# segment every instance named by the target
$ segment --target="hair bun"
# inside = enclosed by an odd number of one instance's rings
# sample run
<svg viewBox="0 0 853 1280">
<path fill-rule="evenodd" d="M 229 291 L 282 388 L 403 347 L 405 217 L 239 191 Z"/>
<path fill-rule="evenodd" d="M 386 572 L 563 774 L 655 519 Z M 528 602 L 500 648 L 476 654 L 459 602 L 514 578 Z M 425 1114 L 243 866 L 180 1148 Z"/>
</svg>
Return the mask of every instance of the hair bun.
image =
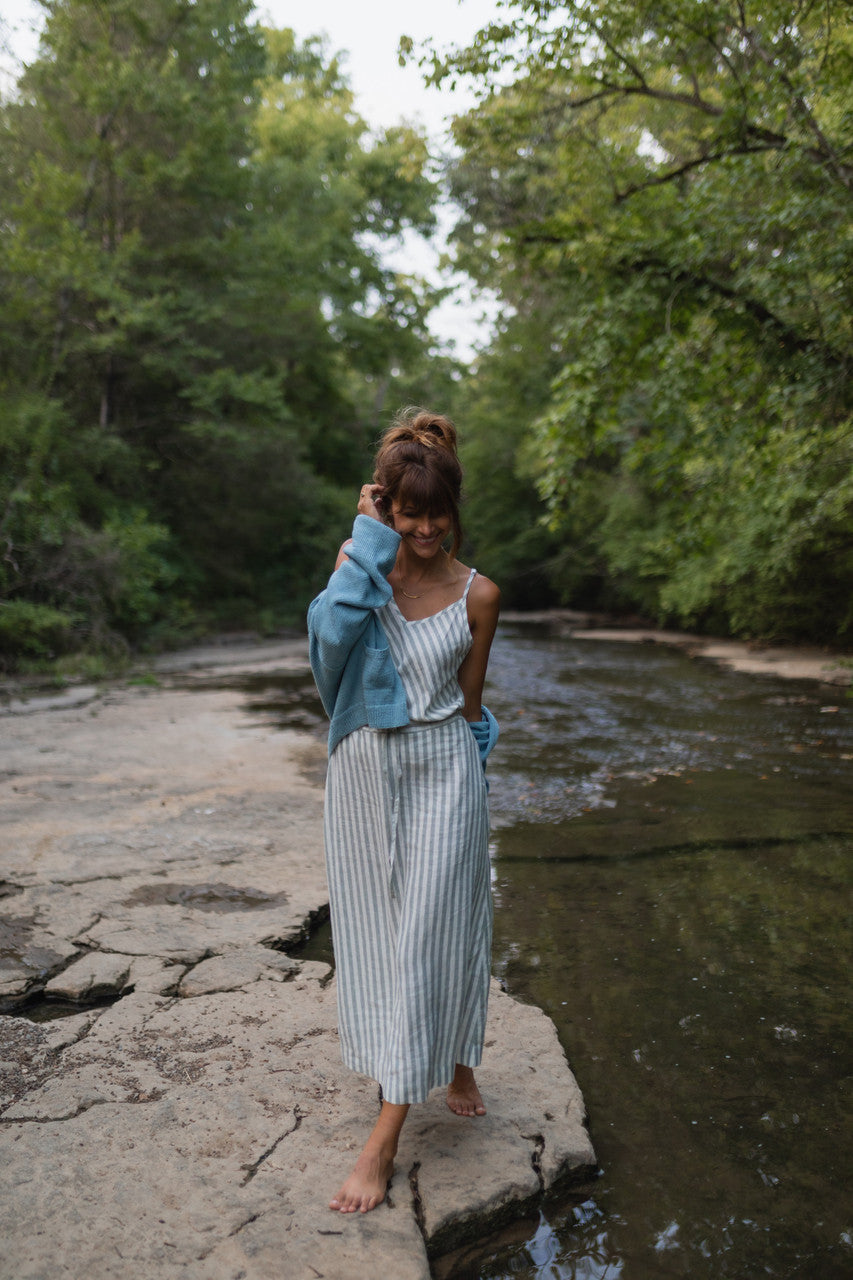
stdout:
<svg viewBox="0 0 853 1280">
<path fill-rule="evenodd" d="M 408 406 L 397 413 L 391 426 L 383 437 L 382 444 L 385 449 L 390 445 L 409 442 L 427 448 L 445 448 L 455 457 L 457 453 L 457 434 L 455 426 L 449 418 L 415 406 Z"/>
</svg>

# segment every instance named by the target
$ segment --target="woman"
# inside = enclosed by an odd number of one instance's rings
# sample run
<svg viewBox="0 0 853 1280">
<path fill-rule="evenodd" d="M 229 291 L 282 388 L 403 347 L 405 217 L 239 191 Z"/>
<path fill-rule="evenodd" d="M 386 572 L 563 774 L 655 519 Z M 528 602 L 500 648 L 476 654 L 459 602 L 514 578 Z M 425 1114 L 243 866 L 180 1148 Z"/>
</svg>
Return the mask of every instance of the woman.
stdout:
<svg viewBox="0 0 853 1280">
<path fill-rule="evenodd" d="M 494 720 L 480 702 L 499 606 L 498 587 L 455 559 L 461 542 L 459 507 L 462 476 L 453 424 L 445 417 L 409 408 L 385 434 L 377 454 L 373 483 L 362 486 L 351 540 L 342 547 L 329 585 L 309 606 L 311 665 L 330 721 L 325 833 L 343 1061 L 379 1081 L 382 1094 L 380 1116 L 350 1176 L 329 1205 L 340 1212 L 368 1212 L 384 1199 L 407 1109 L 438 1085 L 446 1085 L 448 1107 L 462 1117 L 486 1113 L 473 1073 L 482 1053 L 489 979 L 491 931 L 485 760 L 498 734 Z"/>
</svg>

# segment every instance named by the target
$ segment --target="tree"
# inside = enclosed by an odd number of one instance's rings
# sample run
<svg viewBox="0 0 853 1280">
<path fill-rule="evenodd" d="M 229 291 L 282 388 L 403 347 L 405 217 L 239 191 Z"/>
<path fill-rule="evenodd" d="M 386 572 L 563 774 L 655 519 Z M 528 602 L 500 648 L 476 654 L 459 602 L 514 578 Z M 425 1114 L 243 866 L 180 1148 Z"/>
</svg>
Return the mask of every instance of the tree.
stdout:
<svg viewBox="0 0 853 1280">
<path fill-rule="evenodd" d="M 424 175 L 424 142 L 404 128 L 373 139 L 353 110 L 351 92 L 322 44 L 253 25 L 248 0 L 60 0 L 49 4 L 40 54 L 0 113 L 5 152 L 0 169 L 0 284 L 7 304 L 0 320 L 0 378 L 7 410 L 0 434 L 0 531 L 7 551 L 0 573 L 0 631 L 13 649 L 54 650 L 59 643 L 121 644 L 192 618 L 245 623 L 261 611 L 297 614 L 315 585 L 319 567 L 341 539 L 342 486 L 358 482 L 371 415 L 369 378 L 423 354 L 428 296 L 381 266 L 382 239 L 430 223 L 433 186 Z"/>
<path fill-rule="evenodd" d="M 481 86 L 481 104 L 455 127 L 461 155 L 450 176 L 464 215 L 458 231 L 459 260 L 524 315 L 530 295 L 548 293 L 554 320 L 549 339 L 562 353 L 544 411 L 528 423 L 526 457 L 551 518 L 570 550 L 567 563 L 598 565 L 611 593 L 669 620 L 751 633 L 839 637 L 853 629 L 853 431 L 848 373 L 851 359 L 850 226 L 853 125 L 849 94 L 853 31 L 847 7 L 839 3 L 738 4 L 729 0 L 670 0 L 666 3 L 547 2 L 504 4 L 508 20 L 483 30 L 469 49 L 431 58 L 433 79 L 466 74 Z"/>
</svg>

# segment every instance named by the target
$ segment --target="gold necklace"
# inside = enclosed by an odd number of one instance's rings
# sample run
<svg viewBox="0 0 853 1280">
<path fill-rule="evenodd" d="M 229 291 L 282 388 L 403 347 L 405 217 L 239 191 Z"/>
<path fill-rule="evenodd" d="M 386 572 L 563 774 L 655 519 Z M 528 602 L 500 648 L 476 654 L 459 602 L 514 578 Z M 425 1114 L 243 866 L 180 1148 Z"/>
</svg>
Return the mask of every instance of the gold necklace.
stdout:
<svg viewBox="0 0 853 1280">
<path fill-rule="evenodd" d="M 417 594 L 408 593 L 401 583 L 400 586 L 400 590 L 405 597 L 413 600 L 420 599 L 428 590 L 437 585 L 442 585 L 439 583 L 433 583 L 422 592 Z"/>
<path fill-rule="evenodd" d="M 435 581 L 429 584 L 422 592 L 415 594 L 408 592 L 402 582 L 402 578 L 400 579 L 399 589 L 406 598 L 414 600 L 420 599 L 428 591 L 439 585 L 448 585 L 443 583 L 440 581 Z"/>
<path fill-rule="evenodd" d="M 408 592 L 400 579 L 399 589 L 406 598 L 414 600 L 419 599 L 428 591 L 439 585 L 448 585 L 442 583 L 440 580 L 438 581 L 431 582 L 422 592 L 415 594 Z"/>
</svg>

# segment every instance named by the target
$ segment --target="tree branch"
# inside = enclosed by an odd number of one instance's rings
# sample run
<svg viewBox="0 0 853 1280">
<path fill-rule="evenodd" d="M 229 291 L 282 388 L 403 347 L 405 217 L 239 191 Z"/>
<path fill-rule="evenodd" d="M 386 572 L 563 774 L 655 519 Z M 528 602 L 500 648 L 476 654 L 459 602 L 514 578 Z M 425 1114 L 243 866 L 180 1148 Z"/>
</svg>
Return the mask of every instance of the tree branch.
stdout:
<svg viewBox="0 0 853 1280">
<path fill-rule="evenodd" d="M 751 139 L 762 145 L 749 146 L 744 143 L 721 147 L 711 158 L 723 158 L 728 154 L 745 154 L 767 150 L 783 150 L 797 146 L 805 156 L 821 165 L 832 169 L 846 188 L 853 186 L 853 167 L 841 161 L 821 133 L 822 145 L 808 147 L 794 141 L 791 137 L 743 118 L 740 131 L 743 139 Z M 543 114 L 555 114 L 567 109 L 574 111 L 610 98 L 636 96 L 647 97 L 657 101 L 672 102 L 694 108 L 718 119 L 724 114 L 724 109 L 692 95 L 640 85 L 630 85 L 601 82 L 601 88 L 582 97 L 567 99 L 542 108 Z M 694 158 L 687 163 L 690 168 L 703 161 Z M 657 185 L 652 182 L 643 185 Z"/>
<path fill-rule="evenodd" d="M 647 87 L 647 81 L 641 70 L 626 54 L 622 53 L 604 33 L 600 26 L 593 23 L 591 27 L 596 36 L 600 39 L 605 48 L 633 75 L 640 85 Z"/>
<path fill-rule="evenodd" d="M 853 172 L 850 167 L 844 164 L 823 132 L 801 93 L 797 90 L 786 71 L 779 67 L 764 47 L 756 32 L 752 28 L 744 26 L 741 33 L 755 54 L 770 70 L 776 74 L 789 95 L 794 115 L 801 120 L 817 141 L 819 152 L 845 187 L 853 187 Z"/>
<path fill-rule="evenodd" d="M 672 182 L 691 171 L 732 155 L 740 155 L 753 154 L 776 149 L 769 145 L 761 145 L 751 146 L 745 145 L 735 148 L 728 148 L 703 153 L 688 160 L 674 168 L 643 181 L 615 191 L 615 204 L 621 204 L 637 193 Z"/>
<path fill-rule="evenodd" d="M 605 81 L 599 81 L 603 88 L 614 95 L 647 97 L 657 101 L 670 102 L 689 107 L 715 118 L 721 117 L 724 113 L 724 108 L 708 102 L 700 96 L 672 90 L 657 89 L 642 81 L 639 85 L 610 84 Z M 574 106 L 574 100 L 570 100 L 570 105 Z M 577 105 L 584 105 L 580 101 Z"/>
<path fill-rule="evenodd" d="M 841 372 L 846 369 L 848 361 L 844 353 L 837 350 L 822 337 L 807 336 L 775 313 L 761 300 L 742 293 L 735 287 L 713 276 L 682 266 L 675 266 L 662 258 L 651 255 L 636 257 L 627 255 L 613 264 L 618 274 L 624 278 L 628 273 L 652 271 L 665 280 L 669 288 L 681 290 L 686 286 L 705 290 L 736 305 L 761 326 L 773 331 L 779 342 L 792 354 L 799 354 L 809 351 L 819 351 L 827 363 Z M 557 247 L 567 245 L 567 236 L 537 230 L 527 230 L 515 238 L 520 245 L 547 245 Z"/>
<path fill-rule="evenodd" d="M 685 284 L 704 289 L 739 306 L 762 326 L 773 330 L 779 341 L 792 353 L 800 353 L 818 349 L 827 361 L 840 370 L 846 366 L 846 357 L 821 338 L 807 336 L 780 317 L 760 300 L 742 293 L 736 288 L 712 276 L 684 267 L 674 267 L 663 259 L 651 256 L 623 259 L 622 268 L 628 270 L 653 270 L 661 273 L 672 286 Z"/>
</svg>

